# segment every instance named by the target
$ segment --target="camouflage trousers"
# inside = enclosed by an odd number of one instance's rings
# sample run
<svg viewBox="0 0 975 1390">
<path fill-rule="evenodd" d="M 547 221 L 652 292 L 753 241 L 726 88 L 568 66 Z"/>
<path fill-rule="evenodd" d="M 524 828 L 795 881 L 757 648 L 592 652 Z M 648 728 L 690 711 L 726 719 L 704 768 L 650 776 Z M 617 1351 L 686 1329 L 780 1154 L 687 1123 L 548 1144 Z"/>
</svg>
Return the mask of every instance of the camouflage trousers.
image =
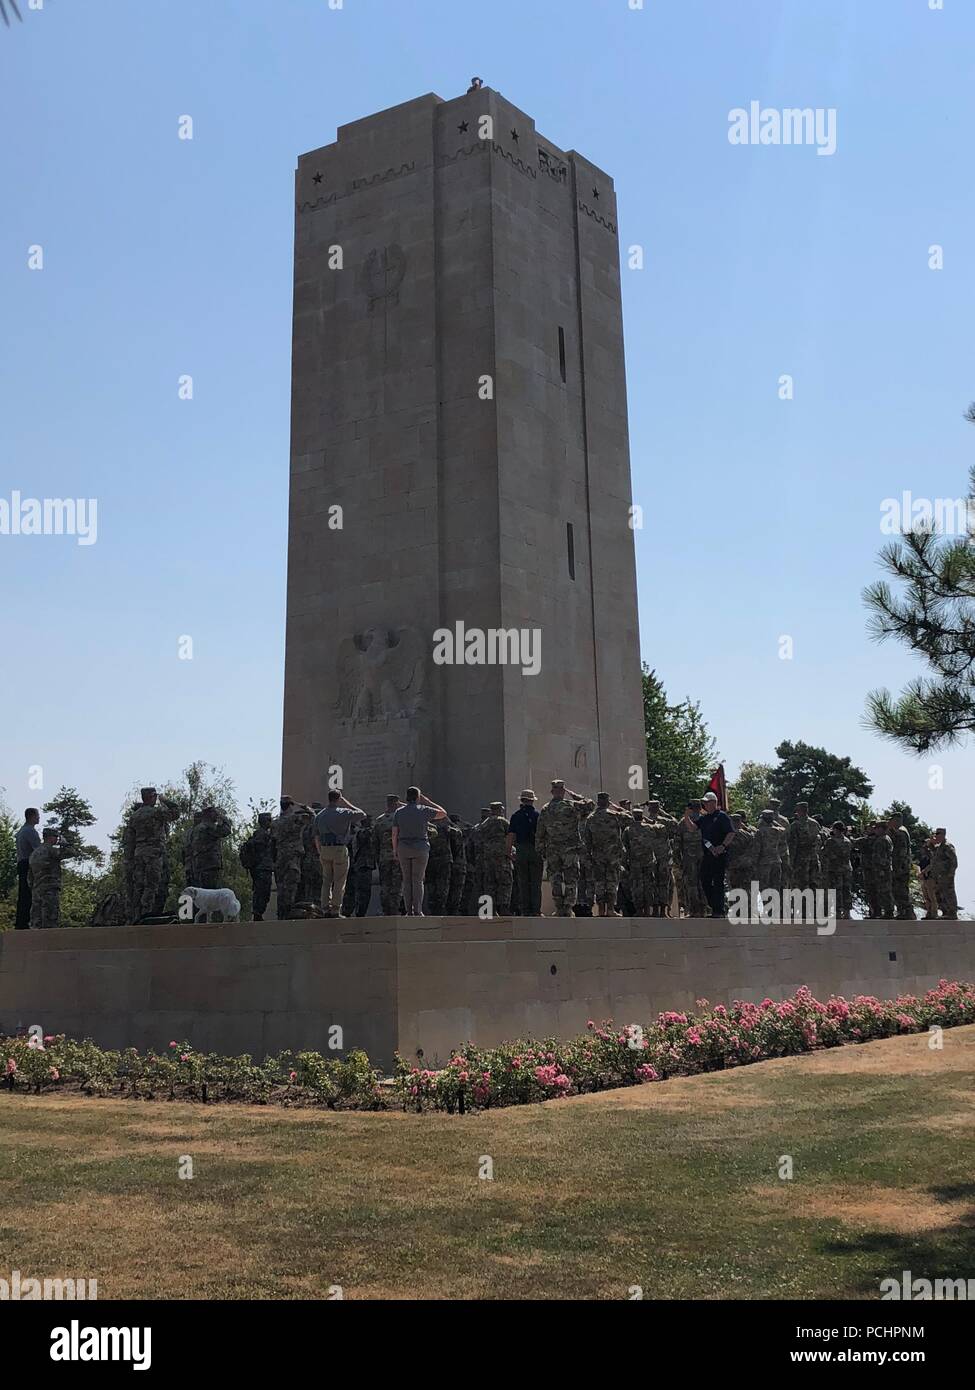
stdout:
<svg viewBox="0 0 975 1390">
<path fill-rule="evenodd" d="M 316 851 L 304 855 L 301 866 L 301 873 L 296 901 L 320 904 L 321 900 L 323 884 L 323 873 L 320 859 Z"/>
<path fill-rule="evenodd" d="M 42 883 L 33 887 L 30 920 L 30 929 L 58 928 L 60 924 L 59 918 L 60 906 L 60 890 L 58 886 L 46 885 Z"/>
<path fill-rule="evenodd" d="M 579 852 L 576 847 L 561 849 L 548 849 L 546 859 L 553 897 L 559 915 L 570 915 L 575 904 L 579 880 Z"/>
<path fill-rule="evenodd" d="M 196 865 L 194 870 L 196 877 L 187 881 L 192 886 L 209 889 L 213 889 L 225 886 L 220 882 L 221 874 L 221 865 Z"/>
<path fill-rule="evenodd" d="M 271 867 L 250 870 L 250 874 L 252 886 L 252 908 L 255 916 L 263 916 L 269 904 L 272 884 L 272 872 Z"/>
<path fill-rule="evenodd" d="M 595 882 L 591 857 L 588 852 L 582 851 L 579 856 L 578 881 L 575 902 L 575 907 L 583 911 L 583 915 L 591 915 L 592 908 L 595 896 Z"/>
<path fill-rule="evenodd" d="M 952 919 L 957 919 L 958 906 L 953 873 L 949 876 L 937 876 L 932 874 L 931 878 L 934 883 L 938 902 L 943 916 Z"/>
<path fill-rule="evenodd" d="M 364 917 L 368 915 L 373 883 L 373 866 L 352 867 L 349 873 L 341 912 L 346 916 Z"/>
<path fill-rule="evenodd" d="M 705 901 L 700 878 L 701 856 L 693 855 L 686 855 L 681 864 L 678 885 L 680 906 L 688 917 L 699 917 L 711 914 Z"/>
<path fill-rule="evenodd" d="M 759 861 L 754 870 L 754 877 L 759 885 L 759 891 L 769 890 L 781 891 L 782 885 L 782 867 L 779 859 L 772 862 Z"/>
<path fill-rule="evenodd" d="M 484 855 L 483 864 L 484 886 L 482 895 L 491 898 L 491 915 L 503 915 L 509 913 L 512 888 L 512 863 L 507 854 Z"/>
<path fill-rule="evenodd" d="M 594 896 L 596 903 L 615 909 L 621 873 L 621 863 L 618 855 L 592 852 Z"/>
<path fill-rule="evenodd" d="M 464 890 L 467 874 L 466 864 L 456 862 L 451 865 L 449 879 L 449 885 L 446 908 L 447 915 L 459 915 L 462 909 Z"/>
<path fill-rule="evenodd" d="M 920 883 L 927 917 L 938 918 L 938 902 L 936 885 L 933 879 L 929 877 L 921 877 Z"/>
<path fill-rule="evenodd" d="M 279 920 L 286 920 L 292 908 L 298 900 L 298 890 L 300 885 L 303 854 L 300 850 L 291 855 L 279 858 L 275 866 L 275 878 L 277 886 L 277 915 Z"/>
<path fill-rule="evenodd" d="M 132 904 L 135 916 L 139 917 L 156 915 L 159 894 L 164 880 L 165 864 L 165 851 L 163 847 L 138 847 L 135 851 L 132 869 Z"/>
<path fill-rule="evenodd" d="M 831 873 L 826 888 L 827 892 L 834 891 L 836 895 L 836 915 L 838 920 L 849 920 L 851 915 L 853 890 L 852 879 L 852 870 L 838 870 Z"/>
<path fill-rule="evenodd" d="M 892 876 L 892 889 L 896 918 L 903 920 L 915 920 L 915 913 L 910 894 L 910 870 L 898 872 Z"/>
<path fill-rule="evenodd" d="M 633 915 L 640 917 L 648 917 L 650 908 L 655 905 L 655 864 L 651 861 L 630 865 L 627 876 L 628 889 L 633 909 Z"/>
<path fill-rule="evenodd" d="M 662 861 L 658 859 L 651 867 L 651 894 L 647 905 L 651 907 L 669 909 L 672 901 L 674 882 L 673 865 L 669 859 Z"/>
<path fill-rule="evenodd" d="M 402 872 L 397 859 L 388 859 L 381 862 L 379 868 L 379 875 L 381 906 L 383 915 L 400 915 L 402 902 Z"/>
<path fill-rule="evenodd" d="M 894 907 L 892 891 L 889 877 L 876 877 L 869 874 L 864 874 L 864 893 L 867 899 L 869 916 L 873 919 L 884 920 L 891 920 L 894 916 Z"/>
<path fill-rule="evenodd" d="M 820 884 L 820 868 L 818 855 L 812 851 L 797 855 L 791 866 L 790 886 L 799 890 L 816 889 Z"/>
<path fill-rule="evenodd" d="M 450 886 L 451 865 L 439 863 L 434 864 L 428 863 L 424 879 L 426 894 L 426 910 L 429 915 L 444 915 Z"/>
</svg>

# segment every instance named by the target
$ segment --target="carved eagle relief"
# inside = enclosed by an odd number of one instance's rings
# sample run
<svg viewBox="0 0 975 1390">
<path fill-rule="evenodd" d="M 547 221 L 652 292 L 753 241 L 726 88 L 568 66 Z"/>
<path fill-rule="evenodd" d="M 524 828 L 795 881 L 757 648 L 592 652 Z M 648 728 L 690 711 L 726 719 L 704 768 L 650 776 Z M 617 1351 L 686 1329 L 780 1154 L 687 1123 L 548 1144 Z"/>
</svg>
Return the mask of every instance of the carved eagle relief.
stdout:
<svg viewBox="0 0 975 1390">
<path fill-rule="evenodd" d="M 404 626 L 395 629 L 371 627 L 344 639 L 339 644 L 336 663 L 337 689 L 334 707 L 340 718 L 360 725 L 397 718 L 409 718 L 419 711 L 427 659 L 426 643 L 415 628 Z"/>
</svg>

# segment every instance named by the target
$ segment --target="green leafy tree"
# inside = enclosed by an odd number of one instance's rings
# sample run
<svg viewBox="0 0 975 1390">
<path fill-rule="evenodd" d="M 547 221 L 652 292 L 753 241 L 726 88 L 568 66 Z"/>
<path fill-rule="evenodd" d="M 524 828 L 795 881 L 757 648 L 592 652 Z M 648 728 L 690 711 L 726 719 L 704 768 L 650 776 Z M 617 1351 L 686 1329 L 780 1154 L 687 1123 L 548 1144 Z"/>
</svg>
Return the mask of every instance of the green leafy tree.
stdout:
<svg viewBox="0 0 975 1390">
<path fill-rule="evenodd" d="M 61 832 L 61 842 L 68 852 L 65 857 L 71 859 L 75 867 L 101 868 L 106 858 L 101 850 L 84 840 L 82 832 L 97 822 L 89 802 L 74 789 L 62 786 L 53 798 L 44 804 L 42 809 L 48 817 L 48 825 L 57 826 Z"/>
<path fill-rule="evenodd" d="M 970 472 L 966 514 L 955 536 L 936 530 L 937 519 L 917 525 L 900 539 L 889 543 L 880 551 L 879 565 L 904 588 L 896 598 L 887 580 L 878 581 L 864 590 L 864 601 L 870 612 L 869 631 L 877 642 L 894 637 L 923 659 L 932 674 L 912 680 L 897 698 L 883 688 L 868 693 L 866 722 L 873 730 L 909 751 L 921 754 L 964 741 L 975 729 L 975 466 Z M 975 402 L 966 411 L 966 419 L 975 424 Z"/>
<path fill-rule="evenodd" d="M 682 811 L 688 799 L 701 796 L 706 787 L 711 769 L 717 760 L 715 741 L 709 731 L 698 703 L 688 699 L 675 703 L 669 703 L 663 684 L 654 671 L 644 665 L 642 675 L 647 767 L 647 799 L 658 799 L 667 809 Z"/>
<path fill-rule="evenodd" d="M 15 887 L 17 882 L 15 837 L 18 828 L 0 790 L 0 899 L 5 898 Z"/>
<path fill-rule="evenodd" d="M 751 824 L 756 824 L 761 811 L 767 808 L 769 799 L 775 795 L 771 783 L 771 765 L 753 761 L 746 761 L 741 764 L 737 780 L 727 786 L 728 804 L 731 811 L 744 813 Z"/>
<path fill-rule="evenodd" d="M 853 764 L 848 757 L 839 757 L 822 748 L 808 745 L 801 741 L 784 741 L 776 747 L 776 754 L 780 761 L 771 771 L 770 782 L 775 795 L 782 803 L 781 813 L 791 817 L 798 801 L 808 801 L 810 815 L 828 824 L 839 820 L 846 824 L 856 820 L 861 802 L 870 796 L 874 788 L 864 772 Z"/>
</svg>

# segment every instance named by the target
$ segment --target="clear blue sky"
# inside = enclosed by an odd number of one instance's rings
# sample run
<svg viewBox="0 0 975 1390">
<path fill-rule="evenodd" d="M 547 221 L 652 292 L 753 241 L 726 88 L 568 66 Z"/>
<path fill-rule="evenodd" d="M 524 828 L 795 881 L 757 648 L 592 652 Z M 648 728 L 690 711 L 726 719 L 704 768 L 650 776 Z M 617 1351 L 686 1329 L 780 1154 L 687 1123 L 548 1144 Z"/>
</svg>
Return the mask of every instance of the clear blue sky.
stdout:
<svg viewBox="0 0 975 1390">
<path fill-rule="evenodd" d="M 59 537 L 0 537 L 4 668 L 0 780 L 14 809 L 72 783 L 93 800 L 103 844 L 131 785 L 168 778 L 197 756 L 226 767 L 244 799 L 279 791 L 288 459 L 293 172 L 298 153 L 334 140 L 337 125 L 429 91 L 452 98 L 475 72 L 530 114 L 553 142 L 584 152 L 616 179 L 622 244 L 646 247 L 646 269 L 623 273 L 634 490 L 647 515 L 638 543 L 643 654 L 673 695 L 700 698 L 731 776 L 742 759 L 770 760 L 781 738 L 802 739 L 851 756 L 875 780 L 878 806 L 899 795 L 933 824 L 946 824 L 959 850 L 964 905 L 975 909 L 975 854 L 970 806 L 971 749 L 917 761 L 885 745 L 860 726 L 866 690 L 881 683 L 898 689 L 918 668 L 904 652 L 868 642 L 859 591 L 876 575 L 881 500 L 906 488 L 927 497 L 962 494 L 975 431 L 960 418 L 975 389 L 971 352 L 975 5 L 961 0 L 931 12 L 927 0 L 648 0 L 642 12 L 622 0 L 348 0 L 336 11 L 323 0 L 207 0 L 203 3 L 49 0 L 36 12 L 19 0 L 24 22 L 0 33 L 2 138 L 0 494 L 97 497 L 100 537 L 90 548 Z M 757 99 L 766 107 L 836 107 L 838 152 L 728 144 L 728 111 Z M 44 767 L 44 792 L 27 792 L 27 767 Z M 44 271 L 27 270 L 27 247 L 44 246 Z M 193 402 L 176 398 L 180 374 L 194 376 Z M 945 269 L 928 270 L 930 244 L 944 245 Z M 944 790 L 928 790 L 932 761 L 944 765 Z M 778 400 L 778 378 L 794 376 L 795 400 Z M 180 115 L 193 116 L 194 140 L 176 139 Z M 194 637 L 195 660 L 178 660 L 180 635 Z M 780 635 L 794 638 L 794 660 L 778 659 Z"/>
</svg>

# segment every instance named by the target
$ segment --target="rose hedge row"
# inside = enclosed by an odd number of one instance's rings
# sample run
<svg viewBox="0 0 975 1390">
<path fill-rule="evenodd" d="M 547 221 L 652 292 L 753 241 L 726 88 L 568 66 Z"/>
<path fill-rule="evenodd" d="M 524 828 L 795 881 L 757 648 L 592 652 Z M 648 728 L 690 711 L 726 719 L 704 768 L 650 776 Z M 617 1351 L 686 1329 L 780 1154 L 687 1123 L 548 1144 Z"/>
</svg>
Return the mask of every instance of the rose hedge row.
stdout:
<svg viewBox="0 0 975 1390">
<path fill-rule="evenodd" d="M 0 1039 L 0 1070 L 9 1089 L 35 1092 L 69 1089 L 95 1095 L 326 1106 L 330 1108 L 441 1110 L 450 1112 L 527 1103 L 732 1067 L 833 1046 L 975 1022 L 975 984 L 942 981 L 922 997 L 904 996 L 889 1002 L 867 996 L 819 1002 L 805 986 L 789 1000 L 713 1006 L 700 999 L 694 1012 L 665 1012 L 647 1026 L 589 1022 L 586 1034 L 566 1041 L 525 1040 L 485 1049 L 468 1042 L 439 1070 L 420 1068 L 397 1056 L 393 1080 L 385 1083 L 364 1052 L 353 1050 L 340 1060 L 314 1052 L 286 1052 L 257 1063 L 248 1055 L 232 1057 L 196 1052 L 189 1043 L 172 1041 L 163 1052 L 105 1051 L 90 1042 L 49 1035 L 42 1040 L 23 1037 Z"/>
</svg>

